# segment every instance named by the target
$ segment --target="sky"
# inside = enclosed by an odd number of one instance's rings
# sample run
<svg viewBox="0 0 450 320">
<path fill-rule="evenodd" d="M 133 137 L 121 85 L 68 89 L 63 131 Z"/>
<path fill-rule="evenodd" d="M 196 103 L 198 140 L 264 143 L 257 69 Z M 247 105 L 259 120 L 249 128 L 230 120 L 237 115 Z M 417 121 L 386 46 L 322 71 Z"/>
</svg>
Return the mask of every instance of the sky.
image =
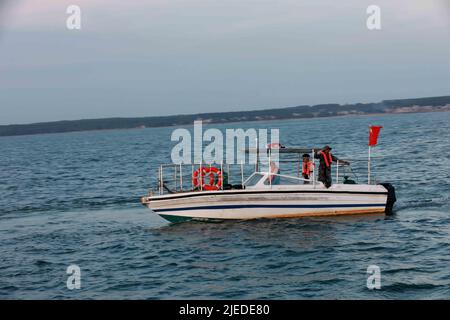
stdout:
<svg viewBox="0 0 450 320">
<path fill-rule="evenodd" d="M 0 125 L 91 118 L 152 116 L 208 112 L 249 110 L 326 103 L 376 102 L 387 99 L 450 95 L 450 0 L 345 0 L 126 0 L 0 0 Z M 381 30 L 367 30 L 367 7 L 373 3 L 381 8 Z M 68 5 L 78 5 L 81 9 L 81 30 L 68 30 L 66 25 Z"/>
</svg>

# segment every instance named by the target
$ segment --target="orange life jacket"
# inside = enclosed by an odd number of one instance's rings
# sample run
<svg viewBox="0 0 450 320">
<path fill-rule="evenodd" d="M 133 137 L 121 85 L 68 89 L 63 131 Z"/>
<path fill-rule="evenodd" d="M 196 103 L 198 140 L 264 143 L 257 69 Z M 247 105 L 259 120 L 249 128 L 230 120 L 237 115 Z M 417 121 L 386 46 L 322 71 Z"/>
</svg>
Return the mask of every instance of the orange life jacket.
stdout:
<svg viewBox="0 0 450 320">
<path fill-rule="evenodd" d="M 303 174 L 310 175 L 310 174 L 312 170 L 312 162 L 308 161 L 309 162 L 303 162 L 302 171 Z"/>
<path fill-rule="evenodd" d="M 322 151 L 320 152 L 324 159 L 326 167 L 329 167 L 332 163 L 332 157 L 331 153 L 328 152 L 324 152 Z"/>
</svg>

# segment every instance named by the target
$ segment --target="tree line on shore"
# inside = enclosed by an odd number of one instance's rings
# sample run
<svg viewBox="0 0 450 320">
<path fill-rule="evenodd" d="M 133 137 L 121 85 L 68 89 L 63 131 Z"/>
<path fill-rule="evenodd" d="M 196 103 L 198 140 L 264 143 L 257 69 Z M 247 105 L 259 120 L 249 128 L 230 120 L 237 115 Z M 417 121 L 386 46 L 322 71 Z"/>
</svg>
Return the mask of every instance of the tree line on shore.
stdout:
<svg viewBox="0 0 450 320">
<path fill-rule="evenodd" d="M 0 136 L 6 136 L 81 131 L 118 129 L 125 129 L 151 127 L 161 127 L 177 125 L 188 125 L 199 119 L 209 123 L 221 123 L 247 121 L 274 120 L 302 118 L 311 118 L 350 115 L 356 115 L 405 112 L 419 112 L 438 111 L 450 109 L 450 96 L 409 99 L 386 100 L 377 103 L 335 104 L 323 104 L 311 106 L 305 105 L 290 107 L 246 111 L 191 114 L 129 118 L 114 118 L 92 119 L 60 121 L 26 124 L 0 125 Z"/>
</svg>

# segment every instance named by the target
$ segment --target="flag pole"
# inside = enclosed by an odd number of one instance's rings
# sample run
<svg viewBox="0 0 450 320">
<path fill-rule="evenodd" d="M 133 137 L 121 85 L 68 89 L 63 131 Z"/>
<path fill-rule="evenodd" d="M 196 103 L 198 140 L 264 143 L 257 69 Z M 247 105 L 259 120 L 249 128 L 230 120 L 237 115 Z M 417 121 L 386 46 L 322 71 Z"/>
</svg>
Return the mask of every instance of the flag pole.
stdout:
<svg viewBox="0 0 450 320">
<path fill-rule="evenodd" d="M 368 152 L 368 182 L 369 186 L 371 182 L 371 140 L 370 142 L 372 132 L 371 131 L 371 124 L 369 127 L 369 135 Z"/>
<path fill-rule="evenodd" d="M 371 150 L 372 146 L 376 146 L 377 144 L 378 135 L 382 126 L 371 126 L 373 125 L 369 126 L 369 140 L 368 147 L 369 145 L 368 154 L 368 183 L 370 186 L 371 182 Z"/>
<path fill-rule="evenodd" d="M 368 183 L 370 186 L 371 182 L 371 147 L 369 144 L 368 155 Z"/>
</svg>

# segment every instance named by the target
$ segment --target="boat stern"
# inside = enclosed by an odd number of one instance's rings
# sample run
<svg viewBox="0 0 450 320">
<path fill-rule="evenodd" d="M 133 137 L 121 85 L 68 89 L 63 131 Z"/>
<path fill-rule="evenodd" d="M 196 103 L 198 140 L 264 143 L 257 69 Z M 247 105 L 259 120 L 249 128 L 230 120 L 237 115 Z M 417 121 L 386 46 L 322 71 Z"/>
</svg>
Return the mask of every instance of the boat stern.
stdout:
<svg viewBox="0 0 450 320">
<path fill-rule="evenodd" d="M 388 215 L 392 215 L 393 213 L 393 207 L 397 199 L 396 196 L 395 187 L 390 183 L 379 183 L 388 191 L 386 203 L 385 212 Z"/>
</svg>

